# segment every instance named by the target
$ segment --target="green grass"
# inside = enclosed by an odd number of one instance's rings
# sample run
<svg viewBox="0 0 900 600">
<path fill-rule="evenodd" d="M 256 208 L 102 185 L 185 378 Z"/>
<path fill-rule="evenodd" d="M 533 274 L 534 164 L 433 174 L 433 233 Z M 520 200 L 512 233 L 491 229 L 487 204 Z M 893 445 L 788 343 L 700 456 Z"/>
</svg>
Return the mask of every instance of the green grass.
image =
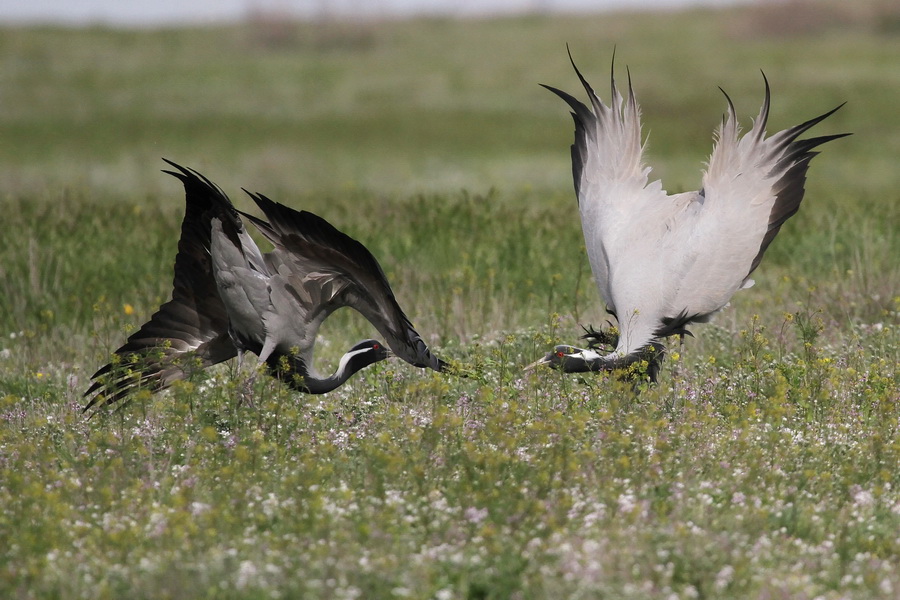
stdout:
<svg viewBox="0 0 900 600">
<path fill-rule="evenodd" d="M 6 28 L 0 38 L 0 594 L 10 598 L 768 598 L 894 598 L 900 591 L 900 208 L 897 12 L 890 4 L 796 4 L 715 12 L 302 25 L 261 21 L 228 28 L 138 31 Z M 725 102 L 715 86 L 726 88 L 747 125 L 762 101 L 761 67 L 773 86 L 773 132 L 849 101 L 816 132 L 856 134 L 827 145 L 811 166 L 804 205 L 771 246 L 750 290 L 666 360 L 660 386 L 637 393 L 614 378 L 521 370 L 558 341 L 574 342 L 582 324 L 606 319 L 585 258 L 570 177 L 571 122 L 564 105 L 536 84 L 578 91 L 564 51 L 567 42 L 582 70 L 604 96 L 612 47 L 621 73 L 629 66 L 650 136 L 649 160 L 671 192 L 695 188 Z M 250 374 L 225 364 L 158 396 L 140 395 L 126 410 L 85 420 L 79 412 L 90 374 L 168 297 L 184 196 L 177 181 L 161 173 L 163 156 L 202 170 L 249 210 L 241 186 L 318 213 L 366 244 L 382 263 L 404 309 L 433 348 L 474 375 L 467 379 L 424 373 L 396 360 L 369 367 L 336 392 L 322 397 L 297 395 L 265 377 L 251 385 L 255 406 L 238 405 Z M 325 323 L 319 360 L 325 370 L 355 341 L 374 334 L 362 317 L 342 310 Z"/>
</svg>

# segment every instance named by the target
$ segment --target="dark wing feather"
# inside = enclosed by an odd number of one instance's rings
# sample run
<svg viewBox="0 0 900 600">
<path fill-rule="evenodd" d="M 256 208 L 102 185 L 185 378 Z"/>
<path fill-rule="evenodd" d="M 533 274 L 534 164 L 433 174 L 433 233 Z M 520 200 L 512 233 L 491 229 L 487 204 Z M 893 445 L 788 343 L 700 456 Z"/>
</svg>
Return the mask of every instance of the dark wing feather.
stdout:
<svg viewBox="0 0 900 600">
<path fill-rule="evenodd" d="M 774 171 L 784 173 L 773 186 L 776 199 L 769 216 L 768 229 L 761 243 L 760 248 L 752 263 L 748 276 L 758 267 L 766 250 L 779 231 L 784 222 L 797 212 L 805 193 L 806 174 L 811 160 L 818 154 L 813 149 L 827 142 L 851 135 L 847 133 L 823 136 L 801 140 L 796 140 L 799 136 L 843 107 L 844 103 L 827 112 L 777 134 L 778 141 L 767 159 L 778 159 Z M 757 128 L 757 141 L 762 138 L 768 118 L 770 103 L 770 86 L 763 72 L 765 87 L 765 98 L 760 117 L 761 125 Z"/>
<path fill-rule="evenodd" d="M 765 100 L 751 130 L 741 136 L 734 105 L 728 97 L 728 109 L 717 132 L 717 140 L 709 160 L 698 202 L 691 213 L 693 222 L 687 242 L 694 250 L 695 259 L 682 269 L 677 296 L 669 305 L 704 317 L 722 309 L 736 291 L 751 284 L 749 277 L 760 263 L 765 252 L 786 220 L 796 213 L 803 198 L 807 171 L 816 147 L 846 134 L 798 140 L 799 136 L 835 112 L 837 108 L 805 122 L 765 137 L 770 105 L 769 85 L 766 80 Z"/>
<path fill-rule="evenodd" d="M 322 271 L 340 278 L 348 283 L 336 301 L 355 309 L 365 316 L 385 338 L 385 342 L 397 356 L 418 367 L 444 370 L 445 363 L 433 355 L 397 302 L 381 266 L 365 246 L 337 229 L 321 217 L 306 211 L 298 211 L 271 200 L 263 195 L 248 193 L 267 217 L 268 222 L 245 214 L 276 247 L 274 253 L 283 252 L 282 261 L 303 272 Z"/>
<path fill-rule="evenodd" d="M 752 263 L 748 276 L 758 267 L 766 250 L 779 231 L 784 222 L 797 212 L 805 193 L 806 176 L 810 162 L 818 153 L 810 150 L 827 142 L 851 135 L 847 133 L 824 136 L 796 141 L 792 141 L 778 165 L 777 169 L 788 168 L 774 186 L 777 198 L 771 210 L 767 231 L 761 243 L 760 248 Z M 837 108 L 810 122 L 811 126 L 833 113 Z M 809 127 L 793 133 L 799 126 L 787 131 L 795 138 Z"/>
<path fill-rule="evenodd" d="M 566 92 L 551 86 L 540 84 L 544 88 L 554 93 L 566 102 L 572 110 L 571 115 L 575 125 L 575 132 L 574 141 L 571 147 L 571 156 L 573 180 L 577 199 L 580 201 L 580 191 L 583 173 L 588 157 L 588 141 L 594 136 L 588 132 L 596 131 L 596 116 L 589 110 L 587 106 Z"/>
<path fill-rule="evenodd" d="M 181 180 L 185 187 L 186 207 L 175 261 L 172 299 L 161 306 L 155 314 L 115 352 L 115 359 L 92 375 L 93 383 L 84 395 L 91 397 L 84 411 L 96 406 L 111 405 L 123 399 L 138 388 L 144 387 L 155 392 L 186 376 L 191 361 L 181 359 L 195 356 L 203 367 L 218 363 L 236 356 L 236 350 L 228 334 L 228 316 L 220 299 L 212 272 L 210 254 L 210 222 L 213 216 L 222 214 L 223 206 L 230 206 L 230 202 L 212 182 L 195 172 L 166 160 L 179 171 L 165 171 Z"/>
</svg>

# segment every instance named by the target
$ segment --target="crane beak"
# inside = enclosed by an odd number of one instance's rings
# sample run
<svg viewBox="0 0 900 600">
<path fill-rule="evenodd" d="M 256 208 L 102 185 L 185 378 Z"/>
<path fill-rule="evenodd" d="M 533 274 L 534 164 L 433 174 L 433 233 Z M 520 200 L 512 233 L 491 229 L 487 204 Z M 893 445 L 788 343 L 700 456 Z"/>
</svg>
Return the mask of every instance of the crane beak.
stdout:
<svg viewBox="0 0 900 600">
<path fill-rule="evenodd" d="M 550 353 L 542 358 L 524 367 L 524 371 L 530 371 L 536 369 L 542 365 L 546 365 L 550 364 Z"/>
</svg>

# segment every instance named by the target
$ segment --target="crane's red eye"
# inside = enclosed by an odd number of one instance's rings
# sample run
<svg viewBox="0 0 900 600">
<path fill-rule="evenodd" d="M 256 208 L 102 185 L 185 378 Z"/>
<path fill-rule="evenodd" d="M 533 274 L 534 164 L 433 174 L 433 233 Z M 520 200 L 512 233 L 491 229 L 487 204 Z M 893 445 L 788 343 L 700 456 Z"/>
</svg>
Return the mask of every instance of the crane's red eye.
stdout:
<svg viewBox="0 0 900 600">
<path fill-rule="evenodd" d="M 557 351 L 557 356 L 561 358 L 562 357 L 564 356 L 564 352 L 560 351 Z"/>
<path fill-rule="evenodd" d="M 376 343 L 377 344 L 373 344 L 373 349 L 379 349 L 380 347 L 380 345 Z"/>
</svg>

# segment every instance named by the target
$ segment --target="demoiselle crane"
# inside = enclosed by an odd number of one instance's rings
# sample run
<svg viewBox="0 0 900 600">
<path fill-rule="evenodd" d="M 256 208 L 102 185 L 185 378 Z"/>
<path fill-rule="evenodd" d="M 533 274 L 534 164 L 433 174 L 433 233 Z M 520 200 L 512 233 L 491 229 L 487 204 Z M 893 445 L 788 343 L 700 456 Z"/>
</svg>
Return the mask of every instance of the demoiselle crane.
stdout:
<svg viewBox="0 0 900 600">
<path fill-rule="evenodd" d="M 798 140 L 799 136 L 843 106 L 768 137 L 765 132 L 770 110 L 770 87 L 764 73 L 765 101 L 749 132 L 741 136 L 733 104 L 724 90 L 727 106 L 699 191 L 667 195 L 658 180 L 649 182 L 650 168 L 644 166 L 640 114 L 629 72 L 627 97 L 622 98 L 611 71 L 611 105 L 604 104 L 577 68 L 570 55 L 570 61 L 590 101 L 590 108 L 564 91 L 544 85 L 570 106 L 575 125 L 575 140 L 571 148 L 574 183 L 589 262 L 603 301 L 618 323 L 617 330 L 586 330 L 587 349 L 563 344 L 529 367 L 543 364 L 569 372 L 624 369 L 646 359 L 649 379 L 655 383 L 665 351 L 662 339 L 674 335 L 690 335 L 686 326 L 707 321 L 725 307 L 735 292 L 753 286 L 751 275 L 784 222 L 796 213 L 803 198 L 806 173 L 817 146 L 849 134 L 838 134 Z"/>
<path fill-rule="evenodd" d="M 205 368 L 251 351 L 266 365 L 269 372 L 300 392 L 318 394 L 334 390 L 359 370 L 393 354 L 418 367 L 444 370 L 445 363 L 433 355 L 399 306 L 383 271 L 373 255 L 360 243 L 310 212 L 293 210 L 262 195 L 248 193 L 269 221 L 237 211 L 222 190 L 200 173 L 166 160 L 176 171 L 164 171 L 183 181 L 187 203 L 175 263 L 172 299 L 164 305 L 114 353 L 113 361 L 97 371 L 86 394 L 91 398 L 84 410 L 116 403 L 140 387 L 156 392 L 189 375 L 192 369 Z M 374 325 L 388 344 L 369 339 L 359 342 L 343 355 L 334 374 L 323 377 L 312 368 L 317 333 L 325 318 L 344 305 L 359 311 Z M 264 255 L 245 229 L 241 216 L 253 223 L 275 248 Z"/>
</svg>

